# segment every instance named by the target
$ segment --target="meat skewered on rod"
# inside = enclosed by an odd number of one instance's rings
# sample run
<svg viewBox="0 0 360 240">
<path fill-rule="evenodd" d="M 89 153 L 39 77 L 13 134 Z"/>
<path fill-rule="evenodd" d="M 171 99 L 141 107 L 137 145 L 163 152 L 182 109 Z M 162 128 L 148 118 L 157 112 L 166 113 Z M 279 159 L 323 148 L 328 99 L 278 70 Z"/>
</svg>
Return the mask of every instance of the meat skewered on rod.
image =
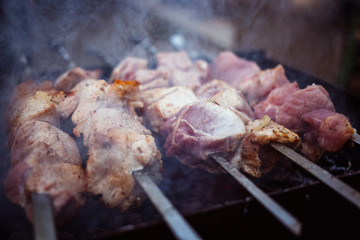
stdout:
<svg viewBox="0 0 360 240">
<path fill-rule="evenodd" d="M 117 80 L 113 83 L 109 84 L 103 80 L 88 79 L 77 84 L 73 80 L 73 93 L 69 98 L 77 98 L 79 102 L 75 102 L 75 110 L 72 115 L 72 120 L 75 124 L 74 133 L 77 136 L 83 135 L 84 145 L 89 148 L 89 157 L 86 168 L 88 191 L 96 195 L 101 193 L 101 199 L 108 207 L 118 207 L 122 210 L 141 203 L 144 194 L 139 185 L 146 193 L 177 238 L 201 239 L 198 235 L 158 189 L 156 183 L 160 181 L 162 164 L 160 152 L 156 148 L 154 139 L 149 131 L 138 121 L 134 108 L 138 103 L 137 97 L 138 91 L 138 83 L 133 81 L 123 81 Z M 70 74 L 72 70 L 62 75 L 56 82 L 55 86 L 67 86 L 68 79 L 65 77 Z M 163 212 L 164 202 L 168 208 Z M 149 192 L 149 187 L 156 192 Z M 135 178 L 139 184 L 135 183 Z"/>
<path fill-rule="evenodd" d="M 35 239 L 38 240 L 55 240 L 57 239 L 53 216 L 53 212 L 51 208 L 51 202 L 48 196 L 44 194 L 34 193 L 32 193 L 32 199 L 34 207 L 34 217 Z"/>
<path fill-rule="evenodd" d="M 73 215 L 85 202 L 81 194 L 85 191 L 85 178 L 79 153 L 75 141 L 67 134 L 59 129 L 59 115 L 64 115 L 59 110 L 64 102 L 63 93 L 54 91 L 50 82 L 45 82 L 39 85 L 31 81 L 27 81 L 17 86 L 13 94 L 5 116 L 8 124 L 8 144 L 11 155 L 11 166 L 4 184 L 7 197 L 13 202 L 23 207 L 30 221 L 34 221 L 35 233 L 38 234 L 38 226 L 45 225 L 54 226 L 52 215 L 54 215 L 56 222 L 60 224 Z M 44 201 L 52 205 L 45 206 L 45 210 L 55 212 L 38 212 L 41 198 L 39 194 L 46 194 L 52 201 Z M 55 235 L 54 229 L 49 228 L 51 236 Z"/>
<path fill-rule="evenodd" d="M 359 136 L 344 115 L 335 112 L 335 109 L 328 94 L 324 88 L 314 84 L 305 88 L 300 90 L 296 82 L 290 83 L 285 76 L 284 70 L 280 64 L 274 68 L 263 71 L 253 62 L 242 59 L 229 52 L 224 52 L 219 54 L 213 63 L 210 73 L 213 77 L 219 77 L 243 91 L 248 101 L 252 102 L 257 117 L 261 117 L 267 114 L 275 121 L 303 135 L 305 141 L 302 145 L 301 152 L 306 156 L 312 160 L 311 161 L 283 145 L 276 143 L 269 143 L 274 148 L 302 167 L 358 207 L 360 207 L 360 194 L 356 191 L 327 172 L 312 162 L 317 160 L 322 155 L 323 151 L 335 152 L 341 149 L 350 139 L 359 144 Z"/>
<path fill-rule="evenodd" d="M 158 55 L 158 68 L 154 70 L 146 69 L 146 63 L 144 59 L 128 58 L 121 62 L 113 72 L 113 78 L 135 78 L 144 84 L 140 85 L 141 93 L 141 99 L 144 103 L 143 112 L 143 118 L 152 131 L 160 135 L 166 140 L 165 149 L 167 156 L 175 155 L 183 163 L 192 167 L 202 167 L 211 172 L 222 172 L 221 167 L 210 159 L 213 153 L 228 153 L 233 154 L 238 145 L 239 141 L 245 132 L 244 122 L 250 121 L 251 109 L 243 98 L 226 84 L 226 91 L 207 102 L 198 102 L 198 98 L 191 89 L 200 86 L 199 75 L 205 76 L 207 64 L 201 61 L 194 66 L 183 52 L 181 53 L 162 53 Z M 301 223 L 273 200 L 262 191 L 243 177 L 239 178 L 240 172 L 236 173 L 222 164 L 246 189 L 286 227 L 295 235 L 301 235 Z M 231 96 L 234 96 L 236 111 L 219 105 L 231 102 Z M 182 123 L 189 123 L 189 131 L 198 133 L 198 136 L 186 136 L 186 131 Z M 179 135 L 179 139 L 173 139 L 172 126 L 180 132 L 184 132 L 183 136 Z M 294 143 L 298 142 L 299 138 L 287 136 L 287 139 L 293 139 Z M 215 89 L 221 87 L 217 81 Z M 204 126 L 201 130 L 198 126 Z M 221 156 L 217 156 L 218 161 Z M 251 164 L 248 164 L 249 169 Z"/>
</svg>

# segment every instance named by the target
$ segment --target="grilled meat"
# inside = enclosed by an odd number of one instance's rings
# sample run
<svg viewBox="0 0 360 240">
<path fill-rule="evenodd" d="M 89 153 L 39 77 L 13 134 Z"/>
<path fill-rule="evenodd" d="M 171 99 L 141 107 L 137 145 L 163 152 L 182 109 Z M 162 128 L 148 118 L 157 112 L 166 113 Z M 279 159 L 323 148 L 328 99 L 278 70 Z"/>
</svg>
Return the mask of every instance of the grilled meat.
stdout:
<svg viewBox="0 0 360 240">
<path fill-rule="evenodd" d="M 198 85 L 203 82 L 205 74 L 208 70 L 206 64 L 202 69 L 201 75 L 193 73 L 196 66 L 184 52 L 176 53 L 157 53 L 158 65 L 156 70 L 142 69 L 132 72 L 132 76 L 142 76 L 140 83 L 150 84 L 157 81 L 156 79 L 161 78 L 165 81 L 169 79 L 169 86 L 157 88 L 155 83 L 151 89 L 141 91 L 141 100 L 144 106 L 139 111 L 147 126 L 155 133 L 159 133 L 165 142 L 164 149 L 167 156 L 175 156 L 183 163 L 191 167 L 199 167 L 212 172 L 218 172 L 222 170 L 209 157 L 213 154 L 220 154 L 231 159 L 240 148 L 240 144 L 245 133 L 245 124 L 254 120 L 254 114 L 241 91 L 234 88 L 225 82 L 215 79 L 204 84 Z M 281 66 L 272 71 L 263 73 L 262 78 L 276 77 L 283 79 L 283 70 Z M 259 169 L 261 164 L 257 154 L 248 154 L 248 166 L 251 161 L 257 162 Z M 244 167 L 244 171 L 256 176 L 260 176 L 260 172 L 251 171 Z M 260 151 L 266 144 L 258 141 L 256 151 Z M 233 67 L 240 68 L 245 67 L 237 62 L 229 64 Z M 182 76 L 182 83 L 173 80 L 175 75 Z M 274 136 L 268 136 L 268 138 L 274 140 L 279 138 L 279 134 L 276 134 L 274 129 Z M 250 76 L 260 74 L 256 66 Z M 233 164 L 240 168 L 240 160 L 233 160 Z M 194 74 L 195 81 L 185 75 L 189 73 Z M 147 70 L 151 73 L 147 80 L 145 74 Z M 190 79 L 194 84 L 183 84 Z M 225 56 L 232 55 L 228 52 Z M 267 85 L 267 91 L 271 89 Z"/>
<path fill-rule="evenodd" d="M 351 138 L 354 133 L 354 129 L 352 128 L 348 118 L 341 114 L 331 111 L 327 109 L 320 109 L 308 112 L 302 115 L 302 119 L 307 122 L 310 126 L 311 130 L 315 132 L 316 139 L 319 146 L 326 151 L 333 152 L 339 151 L 347 141 Z"/>
<path fill-rule="evenodd" d="M 116 80 L 127 80 L 129 81 L 134 80 L 138 80 L 135 76 L 136 72 L 142 69 L 147 69 L 148 65 L 148 63 L 146 59 L 131 57 L 127 57 L 116 66 L 113 70 L 109 80 L 110 84 Z"/>
<path fill-rule="evenodd" d="M 224 107 L 230 108 L 238 113 L 240 117 L 241 117 L 245 124 L 254 118 L 254 114 L 252 110 L 241 91 L 237 90 L 224 82 L 220 80 L 214 80 L 204 84 L 195 91 L 196 94 L 199 100 L 205 100 L 207 99 L 216 103 Z"/>
<path fill-rule="evenodd" d="M 138 87 L 138 83 L 134 81 L 123 81 L 117 80 L 110 85 L 103 80 L 88 80 L 80 82 L 73 90 L 79 99 L 79 103 L 72 116 L 72 120 L 76 126 L 73 133 L 77 136 L 83 135 L 84 143 L 89 149 L 89 158 L 86 165 L 86 178 L 88 191 L 96 195 L 100 194 L 103 202 L 110 207 L 118 207 L 123 210 L 134 205 L 138 205 L 141 201 L 143 196 L 132 175 L 133 171 L 144 169 L 148 169 L 148 174 L 152 177 L 154 181 L 158 182 L 161 177 L 161 155 L 156 147 L 154 139 L 149 132 L 136 118 L 136 114 L 134 110 L 134 106 L 139 106 L 137 101 Z"/>
<path fill-rule="evenodd" d="M 231 156 L 240 143 L 240 140 L 245 133 L 245 125 L 240 117 L 233 111 L 212 102 L 204 101 L 191 104 L 184 107 L 176 114 L 167 120 L 161 127 L 161 136 L 167 136 L 164 146 L 165 151 L 167 156 L 175 156 L 183 163 L 191 167 L 200 167 L 212 172 L 219 172 L 218 166 L 209 159 L 210 155 L 219 153 Z"/>
<path fill-rule="evenodd" d="M 252 101 L 256 117 L 260 118 L 267 115 L 274 121 L 302 135 L 303 141 L 301 148 L 302 153 L 315 162 L 321 155 L 323 150 L 333 152 L 339 151 L 351 137 L 354 131 L 346 117 L 338 113 L 335 114 L 335 108 L 326 90 L 321 85 L 310 85 L 303 89 L 299 89 L 297 82 L 289 83 L 284 73 L 283 69 L 280 65 L 272 69 L 256 72 L 251 76 L 237 81 L 238 85 L 234 84 L 235 88 L 243 90 L 248 101 Z M 224 80 L 228 83 L 235 83 L 229 76 L 229 68 L 233 76 L 240 75 L 245 71 L 255 72 L 254 62 L 239 58 L 234 55 L 225 52 L 219 54 L 216 61 L 211 65 L 210 73 L 215 73 L 209 76 Z M 324 112 L 333 112 L 333 117 L 327 116 L 326 118 L 322 116 Z M 323 125 L 315 123 L 324 120 Z M 233 67 L 240 66 L 240 62 L 242 67 Z M 336 128 L 334 126 L 338 124 Z"/>
<path fill-rule="evenodd" d="M 101 72 L 100 70 L 92 70 L 94 71 L 87 70 L 83 70 L 85 69 L 79 67 L 75 67 L 75 68 L 69 70 L 64 73 L 58 77 L 55 81 L 54 85 L 55 89 L 64 91 L 65 92 L 70 92 L 75 85 L 81 81 L 88 79 L 99 79 Z"/>
<path fill-rule="evenodd" d="M 81 195 L 86 189 L 84 172 L 82 168 L 82 162 L 75 141 L 67 134 L 58 128 L 59 124 L 59 115 L 50 95 L 43 91 L 53 92 L 49 87 L 49 83 L 38 85 L 29 81 L 19 85 L 14 92 L 13 98 L 7 113 L 7 119 L 9 127 L 9 139 L 8 144 L 11 151 L 11 167 L 4 184 L 6 194 L 11 201 L 25 208 L 26 213 L 30 220 L 32 220 L 32 206 L 31 193 L 46 193 L 51 198 L 55 216 L 58 222 L 70 217 L 76 212 L 75 210 L 82 206 L 85 201 Z M 65 209 L 71 209 L 70 213 Z"/>
<path fill-rule="evenodd" d="M 246 59 L 238 58 L 234 53 L 227 51 L 223 52 L 220 52 L 216 58 L 215 58 L 210 67 L 209 73 L 208 80 L 219 79 L 224 81 L 233 87 L 237 89 L 241 86 L 242 82 L 250 78 L 254 78 L 261 70 L 258 65 L 254 62 L 245 60 Z"/>
<path fill-rule="evenodd" d="M 266 114 L 262 119 L 259 119 L 249 123 L 246 126 L 246 133 L 242 140 L 240 145 L 231 161 L 234 166 L 237 166 L 246 172 L 256 177 L 260 177 L 262 173 L 266 173 L 272 169 L 278 159 L 282 157 L 282 155 L 272 148 L 266 145 L 270 142 L 276 142 L 284 144 L 295 149 L 300 145 L 301 141 L 300 137 L 295 133 L 271 120 Z"/>
<path fill-rule="evenodd" d="M 175 114 L 184 106 L 190 103 L 197 101 L 196 97 L 192 90 L 181 86 L 174 86 L 176 87 L 164 88 L 158 88 L 145 91 L 141 93 L 141 99 L 144 104 L 142 111 L 143 115 L 142 115 L 145 120 L 146 125 L 155 133 L 159 133 L 159 129 L 162 124 L 171 116 Z"/>
</svg>

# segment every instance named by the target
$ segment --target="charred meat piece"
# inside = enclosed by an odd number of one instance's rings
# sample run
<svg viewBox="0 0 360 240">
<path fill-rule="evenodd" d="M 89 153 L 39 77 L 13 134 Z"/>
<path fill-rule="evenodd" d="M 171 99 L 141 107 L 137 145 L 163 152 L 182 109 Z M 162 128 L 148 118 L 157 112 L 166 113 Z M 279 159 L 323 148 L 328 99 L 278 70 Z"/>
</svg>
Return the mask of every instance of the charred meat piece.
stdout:
<svg viewBox="0 0 360 240">
<path fill-rule="evenodd" d="M 246 133 L 242 140 L 239 148 L 234 156 L 231 160 L 231 162 L 234 166 L 238 166 L 243 171 L 255 177 L 260 177 L 262 173 L 266 173 L 270 171 L 280 157 L 284 157 L 279 153 L 267 145 L 271 142 L 276 142 L 284 144 L 295 149 L 300 145 L 301 141 L 300 137 L 295 133 L 284 127 L 272 121 L 267 115 L 262 118 L 246 124 Z"/>
<path fill-rule="evenodd" d="M 165 141 L 164 148 L 167 156 L 175 156 L 183 163 L 191 167 L 198 167 L 203 168 L 211 172 L 220 172 L 219 168 L 210 158 L 210 154 L 219 154 L 227 156 L 231 156 L 239 145 L 242 137 L 245 133 L 245 125 L 240 117 L 233 111 L 212 102 L 205 101 L 194 103 L 183 107 L 178 113 L 167 120 L 161 127 L 161 136 L 167 136 Z"/>
</svg>

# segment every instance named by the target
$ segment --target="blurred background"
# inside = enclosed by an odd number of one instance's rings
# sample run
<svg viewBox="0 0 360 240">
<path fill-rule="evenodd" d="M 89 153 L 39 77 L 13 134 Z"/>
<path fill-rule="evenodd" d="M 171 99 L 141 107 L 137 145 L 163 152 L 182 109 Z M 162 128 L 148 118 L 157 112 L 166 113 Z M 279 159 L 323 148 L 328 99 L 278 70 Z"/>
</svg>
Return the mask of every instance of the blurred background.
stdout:
<svg viewBox="0 0 360 240">
<path fill-rule="evenodd" d="M 58 70 L 62 71 L 69 67 L 76 65 L 88 68 L 105 65 L 114 66 L 126 55 L 147 56 L 146 46 L 161 52 L 175 49 L 170 43 L 172 39 L 188 50 L 211 57 L 215 56 L 220 50 L 253 51 L 263 51 L 269 59 L 273 59 L 326 81 L 353 94 L 360 95 L 360 52 L 359 48 L 360 38 L 360 1 L 352 0 L 275 0 L 271 1 L 261 0 L 214 0 L 200 1 L 182 0 L 164 1 L 160 0 L 108 1 L 94 1 L 10 0 L 2 1 L 0 17 L 1 25 L 0 47 L 2 54 L 0 60 L 0 74 L 3 86 L 9 84 L 9 80 L 21 72 L 36 78 L 41 72 Z"/>
</svg>

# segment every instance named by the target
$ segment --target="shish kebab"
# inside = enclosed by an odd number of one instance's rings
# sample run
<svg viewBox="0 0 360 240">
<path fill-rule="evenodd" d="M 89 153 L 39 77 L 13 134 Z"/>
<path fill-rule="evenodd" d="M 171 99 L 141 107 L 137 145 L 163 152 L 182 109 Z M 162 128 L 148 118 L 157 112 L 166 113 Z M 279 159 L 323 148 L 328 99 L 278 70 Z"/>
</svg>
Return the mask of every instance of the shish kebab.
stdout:
<svg viewBox="0 0 360 240">
<path fill-rule="evenodd" d="M 135 180 L 139 183 L 163 218 L 177 239 L 200 239 L 200 237 L 171 204 L 157 187 L 156 182 L 160 182 L 162 167 L 161 155 L 156 146 L 152 134 L 138 120 L 134 109 L 140 104 L 138 100 L 138 82 L 117 80 L 109 85 L 105 80 L 76 78 L 72 77 L 80 69 L 72 69 L 59 77 L 55 82 L 55 87 L 60 90 L 71 91 L 69 98 L 74 99 L 72 109 L 74 109 L 71 119 L 75 125 L 73 132 L 78 137 L 83 134 L 83 143 L 89 150 L 89 157 L 86 164 L 86 171 L 87 189 L 91 194 L 101 195 L 101 199 L 109 208 L 118 207 L 123 210 L 133 205 L 139 205 L 144 195 Z"/>
<path fill-rule="evenodd" d="M 197 100 L 192 97 L 190 92 L 176 85 L 181 85 L 192 88 L 198 88 L 202 82 L 197 78 L 192 76 L 194 72 L 201 72 L 201 68 L 206 68 L 207 64 L 201 61 L 195 63 L 195 68 L 189 67 L 189 59 L 178 57 L 173 62 L 176 67 L 181 69 L 183 73 L 174 71 L 169 73 L 164 67 L 172 61 L 162 61 L 161 58 L 166 54 L 158 54 L 158 68 L 154 70 L 150 70 L 146 68 L 146 61 L 143 59 L 129 58 L 121 63 L 117 68 L 118 72 L 116 76 L 132 78 L 138 80 L 143 84 L 139 86 L 144 91 L 142 95 L 145 102 L 145 110 L 144 117 L 148 122 L 152 130 L 156 132 L 161 124 L 161 121 L 165 121 L 168 116 L 177 112 L 183 106 Z M 318 169 L 311 173 L 319 178 L 334 189 L 358 206 L 359 200 L 356 191 L 341 183 L 340 186 L 338 180 L 332 181 L 333 177 L 329 174 L 322 175 L 323 169 Z M 274 71 L 267 70 L 260 73 L 261 78 L 260 85 L 265 85 L 265 93 L 275 87 L 272 82 L 268 84 L 264 81 L 268 78 L 275 80 L 288 81 L 285 76 L 282 67 L 278 66 Z M 171 102 L 172 110 L 166 110 L 162 109 L 165 105 L 169 105 L 168 101 L 175 98 L 175 101 Z M 160 90 L 155 90 L 154 88 L 171 86 L 172 85 L 176 87 Z M 351 126 L 345 119 L 345 126 L 350 126 L 350 133 L 353 133 Z M 264 94 L 264 87 L 262 88 L 255 88 L 259 90 L 260 94 Z M 188 81 L 180 81 L 183 76 L 187 76 Z M 203 77 L 206 76 L 207 69 L 203 69 Z M 151 98 L 155 99 L 157 98 L 161 100 L 157 102 Z M 243 164 L 242 168 L 247 172 L 244 168 L 247 164 Z M 315 165 L 310 162 L 306 165 Z M 219 71 L 225 73 L 232 71 Z M 350 134 L 345 135 L 350 139 Z M 348 139 L 343 140 L 343 145 Z M 214 86 L 220 85 L 217 82 Z M 341 114 L 331 114 L 339 116 Z M 245 74 L 239 74 L 241 77 Z M 153 90 L 145 91 L 152 88 Z M 226 58 L 222 63 L 226 62 Z M 175 92 L 183 92 L 177 94 Z M 306 168 L 309 172 L 309 167 Z M 244 66 L 242 63 L 240 67 Z M 272 144 L 273 147 L 277 145 Z M 245 72 L 246 77 L 246 69 Z"/>
<path fill-rule="evenodd" d="M 80 156 L 75 141 L 66 133 L 61 130 L 59 116 L 64 116 L 68 113 L 66 109 L 67 101 L 62 93 L 53 90 L 51 82 L 44 82 L 38 85 L 31 81 L 27 81 L 17 86 L 14 91 L 9 105 L 5 115 L 8 133 L 8 144 L 11 154 L 11 166 L 4 183 L 5 193 L 11 201 L 23 207 L 29 219 L 34 222 L 37 239 L 45 238 L 52 239 L 56 238 L 55 227 L 52 217 L 52 212 L 58 225 L 72 216 L 78 208 L 84 205 L 85 201 L 82 195 L 86 190 L 85 177 Z M 39 212 L 40 201 L 47 203 L 50 198 L 52 205 L 47 205 L 49 212 Z M 41 226 L 44 222 L 43 216 L 47 221 L 45 226 Z"/>
<path fill-rule="evenodd" d="M 158 66 L 155 70 L 147 69 L 147 63 L 145 59 L 129 57 L 122 61 L 113 71 L 110 81 L 120 78 L 140 80 L 140 98 L 144 104 L 140 111 L 146 125 L 155 133 L 166 139 L 164 149 L 168 156 L 175 155 L 184 164 L 193 167 L 201 167 L 211 172 L 222 172 L 221 168 L 207 157 L 212 154 L 223 153 L 216 159 L 232 156 L 237 149 L 240 140 L 246 133 L 244 122 L 250 122 L 247 112 L 251 114 L 251 109 L 241 94 L 225 83 L 217 82 L 199 90 L 204 98 L 223 87 L 225 91 L 219 94 L 211 101 L 199 101 L 193 90 L 200 85 L 200 76 L 207 71 L 207 63 L 200 61 L 193 65 L 186 54 L 182 53 L 159 53 L 157 58 Z M 237 170 L 230 170 L 225 160 L 223 167 L 229 169 L 229 173 L 234 177 L 266 208 L 287 228 L 296 235 L 301 235 L 301 223 L 273 200 Z M 173 144 L 166 145 L 172 134 L 166 128 L 167 120 L 174 116 L 174 119 L 179 119 L 178 114 L 185 118 L 188 123 L 192 124 L 190 132 L 195 131 L 197 135 L 188 137 L 184 134 L 184 142 L 177 138 L 178 147 Z M 268 126 L 274 131 L 278 131 L 277 134 L 271 134 L 274 141 L 278 141 L 295 146 L 299 144 L 300 138 L 286 129 L 273 123 Z M 223 106 L 218 102 L 226 104 L 227 99 L 229 104 L 233 104 L 236 110 Z M 248 151 L 250 160 L 248 166 L 254 159 L 251 155 L 258 151 Z M 183 129 L 179 122 L 178 129 Z M 175 148 L 175 153 L 169 154 Z M 174 125 L 169 123 L 170 128 Z"/>
<path fill-rule="evenodd" d="M 256 117 L 260 118 L 266 115 L 274 121 L 279 123 L 301 135 L 303 141 L 300 147 L 300 153 L 312 161 L 310 161 L 299 154 L 289 149 L 274 143 L 269 144 L 274 148 L 302 167 L 355 205 L 360 209 L 360 194 L 352 188 L 342 182 L 315 164 L 314 163 L 320 158 L 324 151 L 331 152 L 336 152 L 342 149 L 350 139 L 358 144 L 359 136 L 356 131 L 351 125 L 348 118 L 342 114 L 336 112 L 328 93 L 322 86 L 314 84 L 308 86 L 301 90 L 296 81 L 290 83 L 285 74 L 284 69 L 280 64 L 274 68 L 261 71 L 255 62 L 249 61 L 238 57 L 230 52 L 221 52 L 214 60 L 209 73 L 210 77 L 218 77 L 242 91 L 252 106 Z"/>
</svg>

